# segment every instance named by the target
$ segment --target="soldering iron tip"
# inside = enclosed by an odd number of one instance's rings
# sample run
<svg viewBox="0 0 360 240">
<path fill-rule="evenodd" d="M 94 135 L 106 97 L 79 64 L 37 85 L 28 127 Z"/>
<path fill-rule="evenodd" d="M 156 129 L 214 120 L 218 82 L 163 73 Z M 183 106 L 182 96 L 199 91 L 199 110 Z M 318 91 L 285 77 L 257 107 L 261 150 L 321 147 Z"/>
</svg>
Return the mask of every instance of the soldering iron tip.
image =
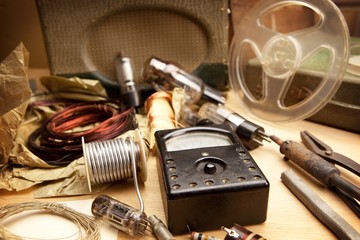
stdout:
<svg viewBox="0 0 360 240">
<path fill-rule="evenodd" d="M 271 134 L 270 139 L 276 143 L 276 144 L 281 145 L 284 141 L 278 137 L 274 135 L 272 135 Z"/>
</svg>

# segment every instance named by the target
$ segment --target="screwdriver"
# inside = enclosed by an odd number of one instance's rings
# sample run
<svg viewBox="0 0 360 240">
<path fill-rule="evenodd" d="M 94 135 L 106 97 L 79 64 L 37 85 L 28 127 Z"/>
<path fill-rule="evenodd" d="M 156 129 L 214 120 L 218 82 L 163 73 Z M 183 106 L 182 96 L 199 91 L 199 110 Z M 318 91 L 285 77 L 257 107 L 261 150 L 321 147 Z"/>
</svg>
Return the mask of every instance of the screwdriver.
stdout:
<svg viewBox="0 0 360 240">
<path fill-rule="evenodd" d="M 271 134 L 270 139 L 280 146 L 280 152 L 285 155 L 286 158 L 293 161 L 297 165 L 326 186 L 329 187 L 335 187 L 347 193 L 354 198 L 360 201 L 360 190 L 359 188 L 340 176 L 340 171 L 336 168 L 334 164 L 330 163 L 313 152 L 308 149 L 304 146 L 296 142 L 289 140 L 284 141 L 277 137 Z"/>
<path fill-rule="evenodd" d="M 319 196 L 310 188 L 291 170 L 287 170 L 281 174 L 281 178 L 283 182 L 291 191 L 312 213 L 340 239 L 347 240 L 360 239 L 360 235 L 355 228 L 344 219 Z"/>
</svg>

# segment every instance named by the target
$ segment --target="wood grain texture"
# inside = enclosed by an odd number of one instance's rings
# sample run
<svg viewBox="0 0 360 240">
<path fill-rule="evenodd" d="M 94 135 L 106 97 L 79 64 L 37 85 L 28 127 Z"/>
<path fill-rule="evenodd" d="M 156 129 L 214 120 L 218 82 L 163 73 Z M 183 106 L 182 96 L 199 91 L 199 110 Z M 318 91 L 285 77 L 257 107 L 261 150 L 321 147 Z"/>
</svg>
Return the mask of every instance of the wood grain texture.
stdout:
<svg viewBox="0 0 360 240">
<path fill-rule="evenodd" d="M 264 223 L 246 226 L 250 230 L 268 239 L 337 239 L 335 235 L 326 227 L 290 192 L 280 179 L 281 173 L 286 170 L 291 169 L 334 210 L 356 229 L 360 230 L 360 221 L 342 201 L 342 200 L 307 174 L 290 162 L 285 161 L 279 151 L 279 147 L 274 143 L 265 143 L 264 146 L 249 152 L 270 182 L 270 192 L 267 218 Z M 306 121 L 299 121 L 291 123 L 278 123 L 266 122 L 252 116 L 242 104 L 234 93 L 230 91 L 226 105 L 241 115 L 265 128 L 266 133 L 276 135 L 284 139 L 289 139 L 301 142 L 299 130 L 307 130 L 321 139 L 325 139 L 328 145 L 332 146 L 334 150 L 360 162 L 360 152 L 358 148 L 360 144 L 360 135 Z M 148 170 L 148 180 L 140 185 L 140 190 L 144 199 L 145 211 L 148 215 L 155 214 L 165 223 L 165 215 L 162 203 L 156 165 L 156 157 L 154 153 L 147 160 Z M 138 201 L 132 179 L 114 184 L 101 194 L 107 194 L 134 207 L 139 207 Z M 32 189 L 20 192 L 11 192 L 0 190 L 0 205 L 34 200 Z M 101 193 L 94 193 L 90 195 L 42 199 L 36 199 L 40 201 L 67 201 L 85 199 L 93 199 Z M 340 171 L 343 177 L 358 184 L 358 178 L 346 171 Z M 226 235 L 223 231 L 215 229 L 204 233 L 222 238 Z M 125 234 L 119 232 L 118 239 L 135 239 Z M 190 239 L 188 234 L 176 236 L 176 239 Z M 37 71 L 35 73 L 30 71 L 30 75 L 35 79 Z M 156 239 L 153 237 L 146 237 L 140 239 Z"/>
</svg>

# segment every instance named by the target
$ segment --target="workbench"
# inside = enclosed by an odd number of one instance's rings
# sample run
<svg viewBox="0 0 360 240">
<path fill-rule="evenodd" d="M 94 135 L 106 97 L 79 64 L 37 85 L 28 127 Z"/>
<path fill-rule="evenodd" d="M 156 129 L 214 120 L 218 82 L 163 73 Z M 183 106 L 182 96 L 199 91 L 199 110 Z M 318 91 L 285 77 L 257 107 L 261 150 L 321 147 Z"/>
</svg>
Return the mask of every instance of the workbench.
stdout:
<svg viewBox="0 0 360 240">
<path fill-rule="evenodd" d="M 270 192 L 268 206 L 267 218 L 264 223 L 246 226 L 250 230 L 268 239 L 336 239 L 335 235 L 326 227 L 299 201 L 281 181 L 280 176 L 282 172 L 291 169 L 314 191 L 329 205 L 356 229 L 360 232 L 360 223 L 359 219 L 338 196 L 323 186 L 289 161 L 285 161 L 279 151 L 279 146 L 274 143 L 265 142 L 263 146 L 249 152 L 270 182 Z M 288 123 L 266 122 L 252 116 L 243 107 L 233 92 L 229 92 L 226 105 L 241 115 L 265 128 L 266 134 L 273 134 L 285 140 L 289 139 L 300 142 L 300 131 L 307 130 L 332 147 L 334 151 L 339 152 L 360 163 L 360 134 L 349 132 L 304 120 Z M 148 168 L 148 180 L 144 183 L 140 183 L 140 190 L 144 201 L 146 213 L 156 215 L 166 223 L 161 197 L 159 182 L 156 167 L 156 158 L 154 154 L 149 157 L 147 164 Z M 102 192 L 128 204 L 135 207 L 139 205 L 134 186 L 132 180 L 116 183 Z M 32 190 L 27 190 L 19 192 L 11 192 L 0 190 L 0 205 L 30 201 L 34 200 Z M 93 199 L 101 193 L 95 193 L 91 195 L 41 199 L 35 199 L 42 201 L 63 201 Z M 359 185 L 359 178 L 347 171 L 341 169 L 342 176 Z M 204 233 L 223 239 L 226 233 L 219 229 Z M 135 239 L 123 233 L 119 232 L 118 239 Z M 190 235 L 176 236 L 176 239 L 189 239 Z M 40 74 L 44 71 L 30 71 L 30 76 Z M 155 239 L 155 237 L 144 237 L 140 239 Z"/>
</svg>

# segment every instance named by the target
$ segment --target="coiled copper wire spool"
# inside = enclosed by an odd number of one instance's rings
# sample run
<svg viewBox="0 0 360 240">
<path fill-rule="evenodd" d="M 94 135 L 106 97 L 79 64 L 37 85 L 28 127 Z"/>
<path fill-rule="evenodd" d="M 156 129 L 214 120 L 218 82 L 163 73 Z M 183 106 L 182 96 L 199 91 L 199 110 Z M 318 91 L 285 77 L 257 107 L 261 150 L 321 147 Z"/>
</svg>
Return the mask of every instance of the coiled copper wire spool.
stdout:
<svg viewBox="0 0 360 240">
<path fill-rule="evenodd" d="M 134 116 L 135 112 L 134 108 L 125 108 L 115 103 L 103 102 L 95 102 L 91 103 L 87 103 L 73 104 L 64 108 L 53 115 L 48 119 L 37 129 L 29 136 L 27 145 L 32 152 L 40 158 L 49 164 L 60 166 L 68 164 L 77 158 L 81 157 L 81 137 L 84 137 L 86 141 L 97 141 L 115 138 L 125 132 L 136 127 L 136 122 Z"/>
</svg>

